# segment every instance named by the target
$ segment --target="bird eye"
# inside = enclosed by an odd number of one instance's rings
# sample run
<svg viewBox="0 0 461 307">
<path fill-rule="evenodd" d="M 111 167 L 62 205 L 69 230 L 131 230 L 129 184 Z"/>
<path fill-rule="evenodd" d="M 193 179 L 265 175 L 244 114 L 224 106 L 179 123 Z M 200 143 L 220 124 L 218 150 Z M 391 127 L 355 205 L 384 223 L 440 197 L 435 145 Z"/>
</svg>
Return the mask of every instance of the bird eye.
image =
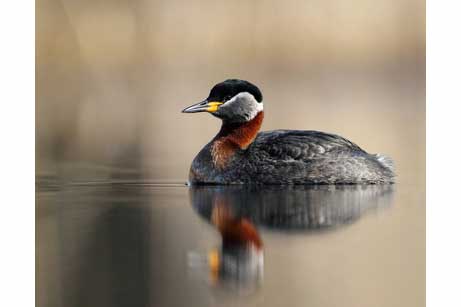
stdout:
<svg viewBox="0 0 461 307">
<path fill-rule="evenodd" d="M 231 99 L 231 97 L 232 96 L 228 95 L 226 97 L 225 95 L 224 102 L 225 102 Z"/>
</svg>

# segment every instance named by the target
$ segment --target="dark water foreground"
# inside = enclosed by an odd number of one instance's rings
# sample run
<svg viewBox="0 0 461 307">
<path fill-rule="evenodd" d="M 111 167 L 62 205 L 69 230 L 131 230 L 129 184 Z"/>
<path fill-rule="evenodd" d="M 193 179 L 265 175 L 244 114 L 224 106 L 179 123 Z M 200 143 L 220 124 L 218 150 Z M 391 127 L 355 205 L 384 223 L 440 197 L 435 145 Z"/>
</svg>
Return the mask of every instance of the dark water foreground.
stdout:
<svg viewBox="0 0 461 307">
<path fill-rule="evenodd" d="M 37 306 L 321 306 L 424 306 L 425 264 L 425 218 L 424 195 L 420 195 L 421 186 L 342 186 L 280 187 L 229 187 L 213 186 L 192 188 L 180 185 L 118 184 L 100 184 L 37 186 L 36 216 Z"/>
</svg>

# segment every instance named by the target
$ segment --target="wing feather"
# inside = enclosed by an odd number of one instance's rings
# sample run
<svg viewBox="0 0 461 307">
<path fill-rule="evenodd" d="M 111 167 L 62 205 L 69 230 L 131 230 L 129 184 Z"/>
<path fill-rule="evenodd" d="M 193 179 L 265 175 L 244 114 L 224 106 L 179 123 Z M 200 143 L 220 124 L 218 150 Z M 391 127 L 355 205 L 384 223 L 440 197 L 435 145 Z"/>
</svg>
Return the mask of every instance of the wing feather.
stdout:
<svg viewBox="0 0 461 307">
<path fill-rule="evenodd" d="M 260 153 L 265 152 L 271 159 L 286 160 L 310 160 L 320 158 L 327 156 L 331 153 L 351 152 L 362 153 L 366 153 L 360 147 L 348 140 L 340 136 L 332 134 L 316 131 L 284 130 L 274 130 L 276 131 L 261 132 L 256 139 L 254 143 L 255 149 Z"/>
</svg>

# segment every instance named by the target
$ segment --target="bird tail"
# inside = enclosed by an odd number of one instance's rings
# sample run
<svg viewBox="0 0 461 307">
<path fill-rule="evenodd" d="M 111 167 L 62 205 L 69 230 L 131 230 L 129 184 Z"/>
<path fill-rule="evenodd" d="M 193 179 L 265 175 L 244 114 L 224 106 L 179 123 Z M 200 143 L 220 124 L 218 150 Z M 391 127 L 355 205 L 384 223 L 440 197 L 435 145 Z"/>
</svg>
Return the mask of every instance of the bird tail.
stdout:
<svg viewBox="0 0 461 307">
<path fill-rule="evenodd" d="M 394 174 L 395 167 L 394 165 L 394 161 L 389 157 L 384 155 L 378 154 L 375 155 L 375 156 L 379 163 L 385 168 Z"/>
</svg>

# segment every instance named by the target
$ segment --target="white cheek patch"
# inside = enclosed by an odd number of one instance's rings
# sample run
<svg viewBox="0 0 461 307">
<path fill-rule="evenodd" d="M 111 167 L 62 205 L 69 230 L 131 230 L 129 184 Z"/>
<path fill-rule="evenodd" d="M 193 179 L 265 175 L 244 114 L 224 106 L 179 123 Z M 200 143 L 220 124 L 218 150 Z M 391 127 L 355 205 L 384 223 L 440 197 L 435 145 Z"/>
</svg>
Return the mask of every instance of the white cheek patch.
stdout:
<svg viewBox="0 0 461 307">
<path fill-rule="evenodd" d="M 224 104 L 229 106 L 234 103 L 237 103 L 242 106 L 242 110 L 244 114 L 238 114 L 244 116 L 247 121 L 249 121 L 253 119 L 260 111 L 263 111 L 263 103 L 256 100 L 253 95 L 247 92 L 243 92 L 236 95 L 231 99 Z"/>
<path fill-rule="evenodd" d="M 259 103 L 255 100 L 256 101 L 256 105 L 255 106 L 252 110 L 250 114 L 250 118 L 247 120 L 251 120 L 261 111 L 263 111 L 263 102 Z"/>
</svg>

